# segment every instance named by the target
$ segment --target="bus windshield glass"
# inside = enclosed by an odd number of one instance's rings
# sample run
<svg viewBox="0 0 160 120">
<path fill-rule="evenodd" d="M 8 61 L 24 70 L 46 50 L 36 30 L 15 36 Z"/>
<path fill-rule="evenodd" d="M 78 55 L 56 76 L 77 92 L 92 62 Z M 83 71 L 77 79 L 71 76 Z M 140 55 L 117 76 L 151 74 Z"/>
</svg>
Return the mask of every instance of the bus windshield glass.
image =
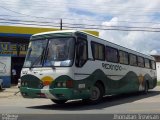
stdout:
<svg viewBox="0 0 160 120">
<path fill-rule="evenodd" d="M 74 48 L 75 42 L 74 38 L 68 37 L 66 38 L 52 38 L 48 40 L 35 40 L 30 42 L 28 50 L 25 61 L 24 66 L 25 67 L 42 67 L 42 66 L 46 67 L 67 66 L 71 66 L 73 62 L 74 56 Z"/>
<path fill-rule="evenodd" d="M 40 66 L 38 67 L 42 66 L 43 55 L 45 52 L 45 51 L 47 44 L 47 40 L 34 40 L 36 41 L 31 41 L 29 44 L 28 50 L 24 64 L 24 67 L 36 67 Z"/>
<path fill-rule="evenodd" d="M 74 38 L 53 38 L 55 39 L 50 39 L 49 42 L 47 50 L 47 56 L 44 62 L 44 66 L 71 66 L 73 62 L 74 56 L 74 52 L 75 54 L 74 49 L 75 42 Z"/>
</svg>

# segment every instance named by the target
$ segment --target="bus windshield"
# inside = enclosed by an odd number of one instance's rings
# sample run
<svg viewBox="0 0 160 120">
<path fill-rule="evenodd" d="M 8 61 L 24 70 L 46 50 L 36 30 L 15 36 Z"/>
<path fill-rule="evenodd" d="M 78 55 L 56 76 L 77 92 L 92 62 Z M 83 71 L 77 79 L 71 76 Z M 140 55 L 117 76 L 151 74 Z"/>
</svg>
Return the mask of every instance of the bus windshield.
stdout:
<svg viewBox="0 0 160 120">
<path fill-rule="evenodd" d="M 74 38 L 53 38 L 55 39 L 51 39 L 49 40 L 48 49 L 47 56 L 44 62 L 44 66 L 71 66 L 73 62 L 74 56 L 74 46 L 75 42 Z"/>
<path fill-rule="evenodd" d="M 42 58 L 44 52 L 47 45 L 47 40 L 34 40 L 36 41 L 31 41 L 29 44 L 28 50 L 24 64 L 24 67 L 31 67 L 42 66 L 42 60 L 43 56 Z"/>
<path fill-rule="evenodd" d="M 25 60 L 24 67 L 38 67 L 45 66 L 43 67 L 62 66 L 71 66 L 73 62 L 74 56 L 74 48 L 75 42 L 74 38 L 51 38 L 53 39 L 45 40 L 35 40 L 30 42 L 27 55 Z"/>
</svg>

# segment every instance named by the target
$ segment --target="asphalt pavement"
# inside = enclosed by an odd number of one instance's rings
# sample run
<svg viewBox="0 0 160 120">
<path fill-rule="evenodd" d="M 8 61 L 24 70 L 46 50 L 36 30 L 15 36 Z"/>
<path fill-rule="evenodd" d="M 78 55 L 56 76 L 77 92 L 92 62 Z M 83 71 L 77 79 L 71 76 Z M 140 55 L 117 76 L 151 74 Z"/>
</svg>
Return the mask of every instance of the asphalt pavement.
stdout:
<svg viewBox="0 0 160 120">
<path fill-rule="evenodd" d="M 151 90 L 150 90 L 148 94 L 136 93 L 120 95 L 104 97 L 102 102 L 98 104 L 94 105 L 91 105 L 85 104 L 80 100 L 69 101 L 65 104 L 61 105 L 54 104 L 51 100 L 47 99 L 27 99 L 22 97 L 18 91 L 19 91 L 17 87 L 14 87 L 3 90 L 3 92 L 0 92 L 0 113 L 3 114 L 9 114 L 38 115 L 49 115 L 47 114 L 53 115 L 66 114 L 70 115 L 85 114 L 83 115 L 96 114 L 102 115 L 109 114 L 142 114 L 140 113 L 146 114 L 155 113 L 160 114 L 160 87 L 156 87 L 155 89 Z"/>
</svg>

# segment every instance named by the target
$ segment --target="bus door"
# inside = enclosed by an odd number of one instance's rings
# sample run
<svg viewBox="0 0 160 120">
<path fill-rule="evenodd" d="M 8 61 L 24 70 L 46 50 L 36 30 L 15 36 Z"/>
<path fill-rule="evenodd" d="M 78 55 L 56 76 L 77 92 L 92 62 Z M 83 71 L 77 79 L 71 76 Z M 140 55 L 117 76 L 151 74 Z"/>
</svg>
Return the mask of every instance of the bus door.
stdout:
<svg viewBox="0 0 160 120">
<path fill-rule="evenodd" d="M 78 38 L 77 42 L 76 51 L 76 58 L 75 63 L 76 67 L 75 72 L 75 79 L 82 79 L 86 76 L 85 73 L 85 72 L 87 68 L 84 67 L 85 63 L 87 62 L 88 56 L 87 44 L 87 40 L 86 40 L 83 38 Z"/>
</svg>

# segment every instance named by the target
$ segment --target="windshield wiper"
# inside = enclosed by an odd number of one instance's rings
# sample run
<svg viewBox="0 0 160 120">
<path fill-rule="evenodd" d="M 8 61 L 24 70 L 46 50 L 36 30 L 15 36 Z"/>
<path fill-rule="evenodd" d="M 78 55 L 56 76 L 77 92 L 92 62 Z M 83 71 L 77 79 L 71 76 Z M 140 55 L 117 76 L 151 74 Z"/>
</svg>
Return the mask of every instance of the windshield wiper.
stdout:
<svg viewBox="0 0 160 120">
<path fill-rule="evenodd" d="M 49 47 L 46 52 L 45 61 L 43 62 L 46 62 L 48 59 L 48 63 L 49 62 L 51 67 L 53 68 L 51 69 L 55 69 L 55 66 L 53 65 L 51 60 L 46 58 L 48 58 L 49 51 Z M 44 63 L 44 64 L 45 64 L 46 63 Z"/>
<path fill-rule="evenodd" d="M 33 62 L 29 68 L 31 69 L 40 58 L 41 62 L 42 64 L 42 62 L 45 50 L 45 48 L 43 48 L 42 54 L 37 57 Z"/>
</svg>

